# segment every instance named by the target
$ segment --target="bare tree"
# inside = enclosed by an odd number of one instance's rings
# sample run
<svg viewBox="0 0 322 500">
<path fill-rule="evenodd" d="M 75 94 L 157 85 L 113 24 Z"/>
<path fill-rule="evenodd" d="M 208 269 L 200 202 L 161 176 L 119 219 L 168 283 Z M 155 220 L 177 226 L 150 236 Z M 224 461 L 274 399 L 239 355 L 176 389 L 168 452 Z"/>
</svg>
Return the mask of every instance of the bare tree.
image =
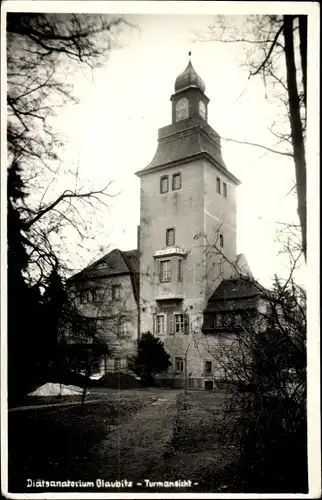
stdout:
<svg viewBox="0 0 322 500">
<path fill-rule="evenodd" d="M 126 21 L 118 16 L 82 15 L 69 14 L 7 13 L 7 76 L 8 156 L 9 168 L 19 167 L 21 177 L 28 195 L 23 201 L 15 199 L 15 208 L 19 213 L 22 226 L 24 243 L 28 249 L 32 274 L 43 275 L 45 257 L 53 254 L 53 246 L 57 252 L 59 247 L 57 235 L 62 234 L 65 227 L 71 227 L 81 240 L 89 236 L 89 220 L 85 218 L 88 210 L 94 211 L 106 206 L 108 199 L 111 195 L 110 184 L 94 189 L 85 189 L 78 173 L 78 166 L 74 171 L 68 166 L 62 166 L 59 155 L 63 140 L 61 136 L 53 130 L 52 119 L 60 108 L 70 102 L 77 102 L 73 82 L 73 72 L 85 66 L 91 70 L 105 63 L 122 29 L 127 25 Z M 55 194 L 54 184 L 61 175 L 66 175 L 66 182 L 69 187 L 59 194 Z"/>
<path fill-rule="evenodd" d="M 283 280 L 276 277 L 273 287 L 269 290 L 263 287 L 253 278 L 242 273 L 234 262 L 229 263 L 235 274 L 234 280 L 251 287 L 253 291 L 249 298 L 223 298 L 219 308 L 205 311 L 203 328 L 193 336 L 200 349 L 208 353 L 213 361 L 215 378 L 226 386 L 227 394 L 221 430 L 227 446 L 238 446 L 240 459 L 234 465 L 235 485 L 236 491 L 303 492 L 307 486 L 306 443 L 306 291 L 295 283 L 294 277 L 297 261 L 294 255 L 290 259 L 291 264 L 287 278 Z M 217 271 L 219 272 L 218 255 L 227 260 L 220 246 L 212 244 L 209 252 L 216 252 Z"/>
<path fill-rule="evenodd" d="M 52 120 L 59 108 L 71 102 L 76 102 L 72 74 L 78 68 L 94 68 L 105 62 L 122 29 L 128 23 L 118 16 L 27 13 L 7 12 L 7 115 L 8 177 L 8 346 L 9 384 L 16 394 L 23 392 L 21 381 L 34 376 L 37 371 L 37 361 L 33 353 L 39 351 L 39 341 L 43 346 L 43 338 L 47 329 L 46 325 L 40 323 L 39 309 L 53 271 L 64 273 L 66 269 L 63 239 L 65 227 L 72 228 L 81 240 L 89 236 L 88 208 L 93 211 L 105 206 L 110 196 L 110 185 L 86 189 L 79 177 L 77 167 L 74 172 L 60 161 L 59 154 L 64 141 L 54 130 Z M 54 190 L 55 182 L 64 172 L 67 176 L 65 190 L 60 193 Z M 50 320 L 41 316 L 41 320 Z"/>
<path fill-rule="evenodd" d="M 276 140 L 275 146 L 269 147 L 264 144 L 228 138 L 228 140 L 261 148 L 267 152 L 294 157 L 296 185 L 298 204 L 298 215 L 301 227 L 302 243 L 302 249 L 306 260 L 306 167 L 305 148 L 307 88 L 307 16 L 303 15 L 263 15 L 237 18 L 235 15 L 231 17 L 219 16 L 216 23 L 210 26 L 208 32 L 203 34 L 199 39 L 206 42 L 210 41 L 241 44 L 245 50 L 245 58 L 243 65 L 249 70 L 249 79 L 261 74 L 264 81 L 267 98 L 273 100 L 277 98 L 285 108 L 285 123 L 273 123 L 270 130 Z M 300 61 L 299 67 L 296 66 L 296 61 Z"/>
</svg>

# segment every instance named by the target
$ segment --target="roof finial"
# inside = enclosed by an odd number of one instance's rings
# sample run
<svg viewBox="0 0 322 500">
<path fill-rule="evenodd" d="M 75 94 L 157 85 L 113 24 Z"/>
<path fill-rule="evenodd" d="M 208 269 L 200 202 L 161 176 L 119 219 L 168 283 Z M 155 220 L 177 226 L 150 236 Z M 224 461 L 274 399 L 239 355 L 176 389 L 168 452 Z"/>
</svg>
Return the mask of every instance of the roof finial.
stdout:
<svg viewBox="0 0 322 500">
<path fill-rule="evenodd" d="M 191 51 L 188 52 L 189 58 L 190 60 L 191 57 Z"/>
</svg>

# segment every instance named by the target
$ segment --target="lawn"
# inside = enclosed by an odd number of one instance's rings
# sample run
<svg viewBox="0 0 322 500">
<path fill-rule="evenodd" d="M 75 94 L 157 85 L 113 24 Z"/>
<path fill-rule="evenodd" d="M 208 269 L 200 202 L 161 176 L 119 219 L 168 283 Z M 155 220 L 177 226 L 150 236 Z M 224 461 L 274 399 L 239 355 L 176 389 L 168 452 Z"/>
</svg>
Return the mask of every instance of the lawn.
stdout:
<svg viewBox="0 0 322 500">
<path fill-rule="evenodd" d="M 40 492 L 41 489 L 27 489 L 27 479 L 62 480 L 77 480 L 95 476 L 96 463 L 93 454 L 96 445 L 112 430 L 114 426 L 126 421 L 135 413 L 145 406 L 157 399 L 157 395 L 151 392 L 142 390 L 120 391 L 105 390 L 98 394 L 88 393 L 88 399 L 97 398 L 98 401 L 86 403 L 83 409 L 79 405 L 45 408 L 37 410 L 9 412 L 8 423 L 8 438 L 9 458 L 8 467 L 10 492 Z"/>
<path fill-rule="evenodd" d="M 169 458 L 168 465 L 168 474 L 185 479 L 189 479 L 193 482 L 199 482 L 194 491 L 205 492 L 223 492 L 230 487 L 229 482 L 229 466 L 235 462 L 238 456 L 238 444 L 228 444 L 223 428 L 223 421 L 224 417 L 223 406 L 227 396 L 224 391 L 215 392 L 197 391 L 191 391 L 187 395 L 181 394 L 178 398 L 178 411 L 174 435 L 172 443 L 172 454 Z"/>
</svg>

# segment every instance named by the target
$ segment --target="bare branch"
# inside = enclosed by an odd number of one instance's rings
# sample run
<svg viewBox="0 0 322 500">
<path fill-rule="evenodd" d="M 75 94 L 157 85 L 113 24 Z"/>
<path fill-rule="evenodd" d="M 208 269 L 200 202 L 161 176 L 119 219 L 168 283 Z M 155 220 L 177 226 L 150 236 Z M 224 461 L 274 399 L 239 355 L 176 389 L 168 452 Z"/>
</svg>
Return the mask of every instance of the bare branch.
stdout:
<svg viewBox="0 0 322 500">
<path fill-rule="evenodd" d="M 286 156 L 293 158 L 293 154 L 288 152 L 279 151 L 260 144 L 247 141 L 242 141 L 234 139 L 228 138 L 223 138 L 221 139 L 227 142 L 232 142 L 245 145 L 257 147 L 264 149 L 269 152 Z"/>
</svg>

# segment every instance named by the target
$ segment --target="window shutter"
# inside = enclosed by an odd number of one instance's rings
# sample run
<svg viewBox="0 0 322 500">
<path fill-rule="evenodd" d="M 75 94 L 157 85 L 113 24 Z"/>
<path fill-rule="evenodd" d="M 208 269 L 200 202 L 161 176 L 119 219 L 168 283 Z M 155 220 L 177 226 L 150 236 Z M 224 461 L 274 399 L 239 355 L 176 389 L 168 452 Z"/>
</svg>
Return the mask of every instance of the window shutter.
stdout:
<svg viewBox="0 0 322 500">
<path fill-rule="evenodd" d="M 157 258 L 155 261 L 154 271 L 157 276 L 158 276 L 158 280 L 160 281 L 160 262 Z"/>
<path fill-rule="evenodd" d="M 189 316 L 188 314 L 184 314 L 184 333 L 187 334 L 189 333 Z"/>
<path fill-rule="evenodd" d="M 153 314 L 153 334 L 155 337 L 156 333 L 156 314 Z"/>
<path fill-rule="evenodd" d="M 168 315 L 169 321 L 169 333 L 170 335 L 174 335 L 175 331 L 175 327 L 174 323 L 175 317 L 173 313 L 171 313 Z"/>
</svg>

